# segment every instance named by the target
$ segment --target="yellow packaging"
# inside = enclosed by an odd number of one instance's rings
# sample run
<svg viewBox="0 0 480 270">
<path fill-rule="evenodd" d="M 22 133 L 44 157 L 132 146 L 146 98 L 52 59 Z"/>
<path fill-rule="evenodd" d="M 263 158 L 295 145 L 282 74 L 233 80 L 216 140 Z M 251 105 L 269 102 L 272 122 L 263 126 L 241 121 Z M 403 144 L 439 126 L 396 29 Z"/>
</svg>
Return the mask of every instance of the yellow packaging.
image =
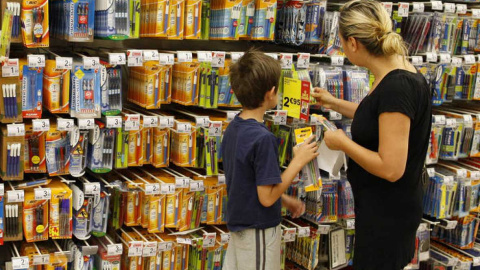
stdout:
<svg viewBox="0 0 480 270">
<path fill-rule="evenodd" d="M 142 143 L 142 134 L 140 130 L 136 131 L 129 131 L 128 142 L 129 149 L 128 154 L 128 165 L 129 167 L 134 166 L 142 166 L 143 164 L 143 157 L 142 150 L 143 152 Z"/>
<path fill-rule="evenodd" d="M 140 210 L 140 192 L 136 190 L 130 190 L 127 194 L 127 206 L 125 210 L 126 211 L 125 220 L 125 225 L 128 226 L 136 226 L 140 225 L 140 214 L 139 216 Z"/>
<path fill-rule="evenodd" d="M 50 210 L 49 219 L 49 234 L 50 238 L 55 239 L 71 239 L 72 237 L 73 226 L 72 223 L 72 190 L 65 184 L 56 179 L 48 184 L 48 188 L 50 188 L 52 193 L 49 210 Z"/>
<path fill-rule="evenodd" d="M 200 39 L 201 35 L 201 23 L 202 1 L 198 0 L 186 0 L 185 9 L 185 16 L 186 20 L 185 25 L 185 39 Z"/>
<path fill-rule="evenodd" d="M 153 141 L 153 158 L 152 162 L 153 166 L 158 167 L 156 168 L 163 167 L 169 167 L 170 139 L 170 130 L 168 129 L 153 128 L 154 135 L 152 139 Z"/>
<path fill-rule="evenodd" d="M 180 208 L 180 204 L 182 201 L 183 190 L 177 189 L 175 192 L 175 194 L 171 194 L 167 195 L 166 202 L 166 217 L 165 226 L 168 228 L 177 228 L 178 224 L 179 214 Z"/>
<path fill-rule="evenodd" d="M 24 0 L 22 4 L 22 8 L 21 15 L 23 40 L 25 47 L 30 48 L 49 47 L 49 15 L 48 0 Z"/>
<path fill-rule="evenodd" d="M 168 30 L 168 39 L 180 40 L 183 39 L 184 33 L 184 19 L 185 5 L 185 1 L 183 0 L 170 0 L 169 13 L 170 28 Z"/>
<path fill-rule="evenodd" d="M 49 231 L 48 230 L 48 216 L 49 206 L 47 200 L 35 200 L 34 189 L 25 190 L 24 210 L 23 215 L 24 232 L 25 238 L 27 242 L 32 242 L 43 241 L 48 240 Z"/>
<path fill-rule="evenodd" d="M 56 60 L 46 60 L 46 65 L 44 69 L 43 84 L 43 105 L 52 113 L 69 113 L 70 108 L 69 103 L 70 75 L 70 70 L 56 70 Z"/>
<path fill-rule="evenodd" d="M 166 196 L 164 195 L 161 195 L 157 196 L 151 196 L 150 201 L 150 214 L 148 228 L 148 232 L 153 233 L 164 232 L 165 224 L 165 214 L 166 216 L 165 210 Z"/>
</svg>

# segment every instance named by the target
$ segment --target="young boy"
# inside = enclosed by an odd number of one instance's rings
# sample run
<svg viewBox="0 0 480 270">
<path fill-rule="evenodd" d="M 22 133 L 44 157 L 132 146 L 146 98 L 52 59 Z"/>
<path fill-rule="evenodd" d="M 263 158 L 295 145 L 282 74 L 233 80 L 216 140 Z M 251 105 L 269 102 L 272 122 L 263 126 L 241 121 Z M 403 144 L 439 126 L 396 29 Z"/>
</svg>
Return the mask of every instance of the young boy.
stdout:
<svg viewBox="0 0 480 270">
<path fill-rule="evenodd" d="M 282 174 L 279 167 L 278 152 L 278 140 L 266 127 L 263 123 L 263 118 L 266 111 L 275 108 L 277 101 L 277 92 L 281 69 L 279 62 L 259 51 L 248 51 L 230 68 L 230 79 L 233 91 L 242 105 L 242 111 L 229 125 L 225 133 L 222 144 L 222 152 L 224 169 L 226 177 L 228 197 L 226 220 L 231 234 L 223 270 L 280 270 L 280 256 L 281 232 L 280 225 L 282 204 L 289 210 L 293 217 L 298 217 L 302 215 L 306 205 L 294 198 L 283 194 L 290 185 L 295 177 L 304 166 L 318 155 L 316 143 L 310 138 L 302 145 L 294 148 L 294 157 L 286 170 Z"/>
</svg>

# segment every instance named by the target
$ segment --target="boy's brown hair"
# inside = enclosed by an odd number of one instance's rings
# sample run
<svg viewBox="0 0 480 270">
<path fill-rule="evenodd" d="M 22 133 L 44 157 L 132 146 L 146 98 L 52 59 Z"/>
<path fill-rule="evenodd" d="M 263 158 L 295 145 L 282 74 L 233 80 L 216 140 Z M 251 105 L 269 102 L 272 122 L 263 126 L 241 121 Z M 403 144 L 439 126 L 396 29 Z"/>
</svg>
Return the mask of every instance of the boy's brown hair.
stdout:
<svg viewBox="0 0 480 270">
<path fill-rule="evenodd" d="M 253 49 L 251 49 L 244 54 L 237 62 L 230 67 L 230 81 L 233 91 L 237 98 L 244 108 L 249 109 L 254 109 L 259 108 L 263 104 L 266 92 L 270 91 L 275 86 L 275 93 L 278 89 L 278 86 L 281 73 L 281 67 L 279 61 L 276 60 L 260 51 Z"/>
</svg>

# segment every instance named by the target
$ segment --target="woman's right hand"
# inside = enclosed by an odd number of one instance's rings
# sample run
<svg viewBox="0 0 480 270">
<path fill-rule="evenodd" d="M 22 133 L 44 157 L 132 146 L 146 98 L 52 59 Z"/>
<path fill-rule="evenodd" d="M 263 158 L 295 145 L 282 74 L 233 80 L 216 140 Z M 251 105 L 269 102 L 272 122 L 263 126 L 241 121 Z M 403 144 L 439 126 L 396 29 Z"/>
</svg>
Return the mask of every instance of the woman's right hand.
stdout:
<svg viewBox="0 0 480 270">
<path fill-rule="evenodd" d="M 319 88 L 314 88 L 314 93 L 310 94 L 316 99 L 317 103 L 327 109 L 334 109 L 336 98 L 327 91 L 327 90 Z"/>
</svg>

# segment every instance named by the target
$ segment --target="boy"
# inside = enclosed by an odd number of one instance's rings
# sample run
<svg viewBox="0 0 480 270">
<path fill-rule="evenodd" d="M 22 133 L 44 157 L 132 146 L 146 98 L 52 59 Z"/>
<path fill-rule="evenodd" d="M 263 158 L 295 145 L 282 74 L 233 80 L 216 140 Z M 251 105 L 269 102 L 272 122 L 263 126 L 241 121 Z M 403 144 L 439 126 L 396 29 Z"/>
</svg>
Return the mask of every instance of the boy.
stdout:
<svg viewBox="0 0 480 270">
<path fill-rule="evenodd" d="M 281 174 L 278 162 L 278 140 L 263 124 L 263 118 L 266 111 L 277 106 L 277 92 L 281 69 L 279 62 L 259 51 L 248 51 L 230 68 L 230 79 L 233 91 L 242 105 L 242 111 L 229 125 L 225 132 L 222 144 L 222 152 L 224 169 L 226 177 L 228 198 L 226 219 L 228 228 L 231 234 L 223 270 L 280 270 L 281 219 L 281 203 L 287 208 L 294 218 L 302 215 L 306 205 L 294 198 L 283 194 L 290 185 L 295 177 L 305 165 L 316 157 L 318 148 L 312 137 L 300 146 L 294 148 L 294 157 L 286 170 Z"/>
</svg>

